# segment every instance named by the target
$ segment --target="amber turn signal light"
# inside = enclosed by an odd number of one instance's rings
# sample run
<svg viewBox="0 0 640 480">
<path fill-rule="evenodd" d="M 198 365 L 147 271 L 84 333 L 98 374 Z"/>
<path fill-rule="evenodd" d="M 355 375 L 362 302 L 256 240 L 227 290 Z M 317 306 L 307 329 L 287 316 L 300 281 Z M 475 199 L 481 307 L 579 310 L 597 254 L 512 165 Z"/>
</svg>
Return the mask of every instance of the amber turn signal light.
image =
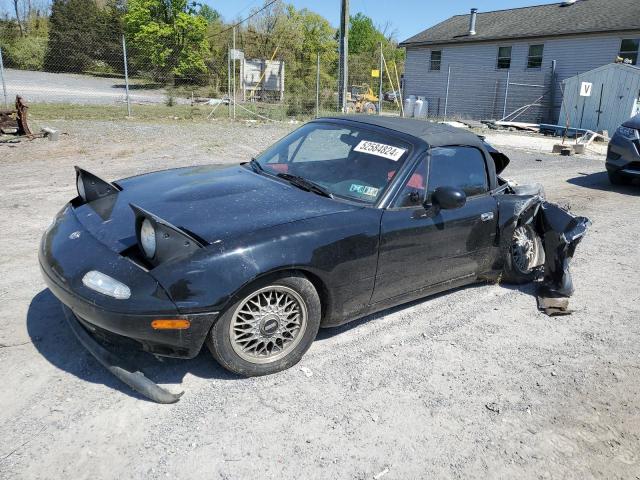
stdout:
<svg viewBox="0 0 640 480">
<path fill-rule="evenodd" d="M 190 321 L 185 319 L 155 319 L 151 323 L 152 328 L 158 330 L 182 330 L 190 328 Z"/>
</svg>

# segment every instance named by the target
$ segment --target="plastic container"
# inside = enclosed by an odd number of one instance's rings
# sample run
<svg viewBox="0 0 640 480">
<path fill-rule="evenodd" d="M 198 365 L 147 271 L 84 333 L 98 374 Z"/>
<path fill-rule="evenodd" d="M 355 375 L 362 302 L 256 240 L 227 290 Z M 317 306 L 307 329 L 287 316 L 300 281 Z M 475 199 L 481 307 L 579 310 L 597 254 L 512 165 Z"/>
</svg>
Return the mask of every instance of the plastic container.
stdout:
<svg viewBox="0 0 640 480">
<path fill-rule="evenodd" d="M 413 117 L 414 113 L 416 98 L 414 95 L 410 95 L 409 97 L 405 99 L 404 104 L 404 117 L 408 118 Z"/>
<path fill-rule="evenodd" d="M 413 114 L 414 118 L 426 118 L 428 114 L 428 101 L 423 96 L 419 96 L 415 103 Z"/>
</svg>

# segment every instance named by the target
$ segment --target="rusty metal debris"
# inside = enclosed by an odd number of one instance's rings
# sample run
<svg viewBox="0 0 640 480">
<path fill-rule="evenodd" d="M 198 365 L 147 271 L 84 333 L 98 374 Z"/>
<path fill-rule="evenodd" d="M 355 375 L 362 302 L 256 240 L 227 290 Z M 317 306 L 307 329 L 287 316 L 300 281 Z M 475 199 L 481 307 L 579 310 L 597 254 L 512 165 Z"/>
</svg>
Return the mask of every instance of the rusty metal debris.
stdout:
<svg viewBox="0 0 640 480">
<path fill-rule="evenodd" d="M 11 110 L 0 110 L 0 133 L 5 134 L 11 134 L 19 136 L 25 136 L 32 137 L 33 134 L 28 125 L 28 107 L 21 96 L 17 95 L 15 103 L 15 109 Z"/>
</svg>

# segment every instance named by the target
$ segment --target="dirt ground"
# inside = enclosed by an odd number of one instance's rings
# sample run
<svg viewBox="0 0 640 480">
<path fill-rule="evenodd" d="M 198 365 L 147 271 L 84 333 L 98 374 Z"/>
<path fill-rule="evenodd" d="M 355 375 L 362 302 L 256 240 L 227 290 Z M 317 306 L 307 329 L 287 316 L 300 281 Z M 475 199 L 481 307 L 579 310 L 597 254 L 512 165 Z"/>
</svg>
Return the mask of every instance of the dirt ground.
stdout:
<svg viewBox="0 0 640 480">
<path fill-rule="evenodd" d="M 273 376 L 245 379 L 228 374 L 213 361 L 206 349 L 194 361 L 158 360 L 144 353 L 126 352 L 154 380 L 174 391 L 186 390 L 180 403 L 162 406 L 140 398 L 108 374 L 78 343 L 67 327 L 56 299 L 43 286 L 36 259 L 40 235 L 63 204 L 75 194 L 73 165 L 77 164 L 109 180 L 157 169 L 203 163 L 232 164 L 249 158 L 294 126 L 286 125 L 226 124 L 157 124 L 60 121 L 47 123 L 66 132 L 56 144 L 43 140 L 0 146 L 0 265 L 3 271 L 0 280 L 0 478 L 161 478 L 280 479 L 319 478 L 361 479 L 506 478 L 533 479 L 640 478 L 640 273 L 640 187 L 611 187 L 606 179 L 603 156 L 557 157 L 514 135 L 489 135 L 513 159 L 506 175 L 517 180 L 543 182 L 549 197 L 590 218 L 594 223 L 572 263 L 576 290 L 573 316 L 551 318 L 537 312 L 532 285 L 518 288 L 495 285 L 472 286 L 375 315 L 340 328 L 324 330 L 298 366 Z"/>
</svg>

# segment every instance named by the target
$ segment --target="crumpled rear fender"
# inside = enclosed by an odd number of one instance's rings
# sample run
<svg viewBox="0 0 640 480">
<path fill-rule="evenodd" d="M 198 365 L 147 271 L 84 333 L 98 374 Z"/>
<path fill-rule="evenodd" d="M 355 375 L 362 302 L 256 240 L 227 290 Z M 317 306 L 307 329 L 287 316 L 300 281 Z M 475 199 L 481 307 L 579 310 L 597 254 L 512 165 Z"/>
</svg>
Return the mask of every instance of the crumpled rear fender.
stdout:
<svg viewBox="0 0 640 480">
<path fill-rule="evenodd" d="M 537 216 L 537 226 L 536 230 L 542 237 L 546 258 L 544 272 L 543 288 L 545 289 L 545 295 L 550 295 L 562 297 L 568 297 L 575 293 L 569 269 L 569 264 L 574 255 L 577 246 L 585 235 L 591 223 L 586 217 L 578 217 L 552 203 L 543 202 Z"/>
<path fill-rule="evenodd" d="M 569 265 L 577 247 L 591 223 L 586 217 L 575 216 L 566 210 L 555 204 L 545 201 L 541 195 L 521 195 L 505 194 L 496 196 L 499 216 L 498 233 L 500 252 L 496 269 L 504 268 L 504 261 L 508 253 L 515 228 L 520 225 L 531 224 L 542 240 L 544 248 L 544 260 L 540 266 L 544 265 L 544 277 L 541 287 L 541 294 L 545 296 L 562 297 L 570 297 L 574 291 Z"/>
</svg>

